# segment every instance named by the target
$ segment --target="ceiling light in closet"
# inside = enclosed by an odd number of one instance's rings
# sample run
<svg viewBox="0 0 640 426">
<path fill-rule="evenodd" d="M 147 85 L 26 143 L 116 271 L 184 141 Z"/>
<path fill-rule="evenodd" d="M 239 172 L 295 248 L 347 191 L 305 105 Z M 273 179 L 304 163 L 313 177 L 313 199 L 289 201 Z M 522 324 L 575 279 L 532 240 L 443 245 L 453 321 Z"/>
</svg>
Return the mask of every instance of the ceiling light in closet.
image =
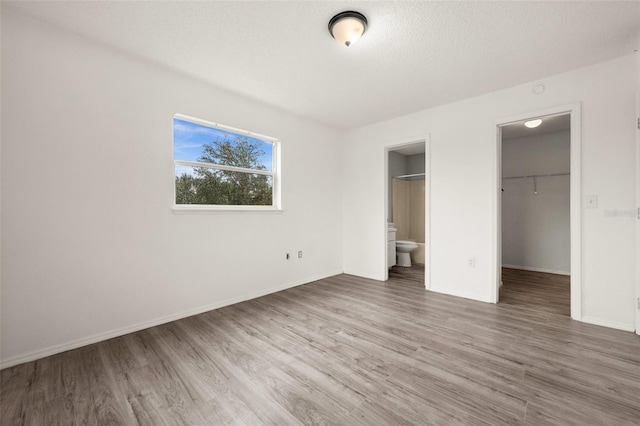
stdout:
<svg viewBox="0 0 640 426">
<path fill-rule="evenodd" d="M 527 121 L 523 124 L 528 128 L 535 128 L 539 126 L 542 122 L 542 120 L 540 119 L 535 119 L 533 120 Z"/>
</svg>

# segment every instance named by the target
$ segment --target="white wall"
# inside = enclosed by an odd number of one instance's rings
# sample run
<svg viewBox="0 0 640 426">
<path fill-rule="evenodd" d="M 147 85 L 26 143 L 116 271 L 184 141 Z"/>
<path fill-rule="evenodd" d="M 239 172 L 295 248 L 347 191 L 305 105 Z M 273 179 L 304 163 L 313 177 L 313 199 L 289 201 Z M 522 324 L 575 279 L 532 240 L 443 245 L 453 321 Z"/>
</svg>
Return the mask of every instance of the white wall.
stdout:
<svg viewBox="0 0 640 426">
<path fill-rule="evenodd" d="M 636 208 L 640 208 L 640 130 L 636 128 L 636 163 L 637 167 L 636 174 Z M 636 106 L 636 120 L 640 119 L 640 50 L 636 55 L 637 71 Z M 637 260 L 636 271 L 636 301 L 640 300 L 640 260 Z M 640 259 L 640 221 L 636 221 L 636 259 Z M 636 305 L 636 322 L 635 329 L 636 333 L 640 335 L 640 306 Z M 637 41 L 638 46 L 640 46 L 640 34 Z"/>
<path fill-rule="evenodd" d="M 582 104 L 582 193 L 599 195 L 599 209 L 583 209 L 582 213 L 583 261 L 583 318 L 588 321 L 626 329 L 633 329 L 634 307 L 633 287 L 635 256 L 634 220 L 630 217 L 606 217 L 605 209 L 630 209 L 634 204 L 635 183 L 634 144 L 634 93 L 637 89 L 637 66 L 633 55 L 571 72 L 356 129 L 348 133 L 344 151 L 345 159 L 357 155 L 360 161 L 345 170 L 344 225 L 344 268 L 347 273 L 384 280 L 384 146 L 430 133 L 431 147 L 430 165 L 431 185 L 430 203 L 431 233 L 431 290 L 487 301 L 492 299 L 493 227 L 496 122 L 504 118 L 552 107 L 578 102 Z M 541 95 L 532 95 L 533 83 L 543 83 L 547 90 Z M 476 267 L 469 269 L 466 265 L 468 257 L 476 257 Z"/>
<path fill-rule="evenodd" d="M 425 173 L 425 154 L 420 154 L 406 155 L 393 151 L 389 151 L 388 178 L 389 197 L 388 200 L 388 221 L 392 221 L 393 211 L 393 177 L 409 174 L 421 173 Z"/>
<path fill-rule="evenodd" d="M 0 255 L 0 355 L 2 352 L 3 341 L 2 336 L 2 256 Z M 0 185 L 1 187 L 2 165 L 2 133 L 0 130 Z M 2 55 L 0 55 L 0 99 L 2 94 L 2 83 L 1 85 L 2 77 Z M 1 225 L 2 207 L 2 193 L 0 190 L 0 223 Z M 2 129 L 2 102 L 0 102 L 0 129 Z M 0 253 L 2 252 L 2 228 L 0 224 Z M 3 10 L 0 4 L 0 24 L 1 22 Z M 0 46 L 4 45 L 2 44 L 2 32 L 0 27 Z M 1 355 L 0 357 L 0 363 L 1 361 Z"/>
<path fill-rule="evenodd" d="M 421 154 L 415 154 L 407 156 L 407 173 L 412 174 L 425 173 L 425 154 L 423 153 Z"/>
<path fill-rule="evenodd" d="M 502 266 L 565 274 L 570 274 L 570 176 L 537 177 L 537 194 L 534 193 L 534 180 L 530 178 L 526 179 L 502 179 Z M 563 131 L 542 135 L 502 140 L 502 176 L 506 177 L 566 173 L 570 173 L 570 131 Z"/>
<path fill-rule="evenodd" d="M 2 319 L 2 362 L 5 366 L 239 300 L 342 272 L 341 166 L 335 155 L 342 138 L 340 133 L 209 86 L 184 76 L 3 10 L 2 23 Z M 177 112 L 280 138 L 282 142 L 284 212 L 234 212 L 173 214 L 173 182 L 172 116 Z M 285 252 L 304 251 L 304 259 L 285 261 Z"/>
</svg>

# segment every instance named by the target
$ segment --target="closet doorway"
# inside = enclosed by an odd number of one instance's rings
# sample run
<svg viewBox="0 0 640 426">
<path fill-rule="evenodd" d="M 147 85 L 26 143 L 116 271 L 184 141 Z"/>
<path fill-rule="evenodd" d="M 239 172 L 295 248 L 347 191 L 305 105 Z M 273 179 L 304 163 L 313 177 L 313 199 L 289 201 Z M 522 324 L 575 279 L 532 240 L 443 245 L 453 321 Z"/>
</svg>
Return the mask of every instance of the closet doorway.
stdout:
<svg viewBox="0 0 640 426">
<path fill-rule="evenodd" d="M 518 305 L 532 309 L 580 319 L 580 253 L 579 140 L 579 127 L 575 124 L 578 120 L 578 107 L 572 107 L 568 109 L 527 115 L 498 124 L 497 159 L 496 241 L 495 302 Z"/>
</svg>

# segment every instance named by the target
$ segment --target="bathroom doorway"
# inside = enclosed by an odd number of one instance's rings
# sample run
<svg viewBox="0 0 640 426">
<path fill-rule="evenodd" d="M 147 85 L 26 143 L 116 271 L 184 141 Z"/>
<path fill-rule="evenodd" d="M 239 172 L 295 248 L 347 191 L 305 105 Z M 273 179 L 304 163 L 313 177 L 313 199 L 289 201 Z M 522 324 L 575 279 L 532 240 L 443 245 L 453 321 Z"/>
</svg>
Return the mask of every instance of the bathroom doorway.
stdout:
<svg viewBox="0 0 640 426">
<path fill-rule="evenodd" d="M 415 282 L 428 289 L 429 263 L 430 254 L 429 247 L 429 149 L 428 138 L 423 139 L 401 142 L 385 147 L 385 210 L 386 266 L 385 279 L 394 278 Z"/>
<path fill-rule="evenodd" d="M 581 319 L 581 287 L 580 178 L 580 142 L 579 105 L 570 105 L 510 118 L 497 122 L 495 240 L 495 303 L 512 303 Z"/>
</svg>

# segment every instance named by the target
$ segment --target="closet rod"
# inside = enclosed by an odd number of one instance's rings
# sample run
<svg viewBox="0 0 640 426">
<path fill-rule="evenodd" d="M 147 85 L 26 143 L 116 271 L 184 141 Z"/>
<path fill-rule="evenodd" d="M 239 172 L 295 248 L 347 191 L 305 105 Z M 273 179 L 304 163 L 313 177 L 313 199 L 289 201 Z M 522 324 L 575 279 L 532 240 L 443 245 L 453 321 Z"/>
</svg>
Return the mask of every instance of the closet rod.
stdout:
<svg viewBox="0 0 640 426">
<path fill-rule="evenodd" d="M 518 176 L 504 177 L 501 179 L 519 179 L 532 178 L 547 177 L 564 176 L 568 176 L 571 174 L 569 173 L 556 173 L 554 174 L 546 174 L 530 175 Z"/>
</svg>

